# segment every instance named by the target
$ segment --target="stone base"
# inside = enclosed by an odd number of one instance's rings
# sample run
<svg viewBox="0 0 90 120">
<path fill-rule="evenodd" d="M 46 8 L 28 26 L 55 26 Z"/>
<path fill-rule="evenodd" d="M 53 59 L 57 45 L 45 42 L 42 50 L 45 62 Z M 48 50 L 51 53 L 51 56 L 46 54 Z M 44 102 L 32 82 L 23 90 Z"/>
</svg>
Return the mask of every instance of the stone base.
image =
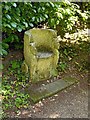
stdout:
<svg viewBox="0 0 90 120">
<path fill-rule="evenodd" d="M 44 86 L 42 86 L 42 85 L 35 89 L 30 89 L 30 87 L 26 89 L 28 90 L 26 90 L 27 92 L 30 96 L 30 98 L 34 103 L 40 101 L 38 100 L 42 100 L 42 99 L 53 95 L 60 91 L 61 91 L 66 88 L 72 85 L 76 82 L 77 82 L 77 79 L 70 77 L 66 77 L 66 78 L 58 80 L 54 82 L 48 84 Z"/>
</svg>

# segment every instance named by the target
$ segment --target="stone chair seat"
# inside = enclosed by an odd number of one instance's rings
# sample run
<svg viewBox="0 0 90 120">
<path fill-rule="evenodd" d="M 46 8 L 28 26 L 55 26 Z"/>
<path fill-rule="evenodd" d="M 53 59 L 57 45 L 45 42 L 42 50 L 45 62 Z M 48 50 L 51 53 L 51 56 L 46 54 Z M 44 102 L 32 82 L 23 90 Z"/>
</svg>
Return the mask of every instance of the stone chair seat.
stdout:
<svg viewBox="0 0 90 120">
<path fill-rule="evenodd" d="M 52 56 L 53 54 L 53 52 L 49 52 L 45 51 L 47 52 L 37 52 L 37 58 L 40 58 L 38 59 L 43 58 L 47 58 Z"/>
</svg>

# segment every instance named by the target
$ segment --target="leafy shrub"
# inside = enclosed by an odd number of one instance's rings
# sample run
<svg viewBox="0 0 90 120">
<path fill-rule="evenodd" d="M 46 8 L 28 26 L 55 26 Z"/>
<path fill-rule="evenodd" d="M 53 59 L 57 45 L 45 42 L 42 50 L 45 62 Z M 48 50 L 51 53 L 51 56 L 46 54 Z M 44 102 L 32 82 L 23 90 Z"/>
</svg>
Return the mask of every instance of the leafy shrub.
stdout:
<svg viewBox="0 0 90 120">
<path fill-rule="evenodd" d="M 50 28 L 57 29 L 59 35 L 60 34 L 62 38 L 66 32 L 68 32 L 73 31 L 78 20 L 80 19 L 85 22 L 85 21 L 87 18 L 86 14 L 81 12 L 79 9 L 79 7 L 77 4 L 71 3 L 68 1 L 64 2 L 20 2 L 3 2 L 2 5 L 2 13 L 3 11 L 2 18 L 2 30 L 4 34 L 5 32 L 4 41 L 5 42 L 9 44 L 12 43 L 16 44 L 16 48 L 18 49 L 19 48 L 18 43 L 20 43 L 22 40 L 24 31 L 34 27 L 38 27 L 39 24 L 42 24 L 47 23 L 47 26 Z"/>
<path fill-rule="evenodd" d="M 7 54 L 7 50 L 9 46 L 7 45 L 9 44 L 7 44 L 3 42 L 4 43 L 0 42 L 0 56 L 8 55 Z"/>
<path fill-rule="evenodd" d="M 58 69 L 61 73 L 61 71 L 64 72 L 65 72 L 66 68 L 67 68 L 67 64 L 63 62 L 60 62 L 58 66 Z"/>
</svg>

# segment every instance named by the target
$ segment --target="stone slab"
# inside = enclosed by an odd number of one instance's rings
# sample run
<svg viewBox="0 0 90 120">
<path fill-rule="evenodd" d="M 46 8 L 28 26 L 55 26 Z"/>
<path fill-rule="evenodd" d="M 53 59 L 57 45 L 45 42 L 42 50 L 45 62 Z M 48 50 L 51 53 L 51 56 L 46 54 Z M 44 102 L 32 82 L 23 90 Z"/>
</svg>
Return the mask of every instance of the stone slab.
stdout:
<svg viewBox="0 0 90 120">
<path fill-rule="evenodd" d="M 40 101 L 38 100 L 42 100 L 42 99 L 53 95 L 60 91 L 61 91 L 66 88 L 72 85 L 79 80 L 75 79 L 77 78 L 68 77 L 67 78 L 61 79 L 54 82 L 48 84 L 44 86 L 41 86 L 37 88 L 32 90 L 33 89 L 29 89 L 28 92 L 29 95 L 30 93 L 30 100 L 31 98 L 34 103 Z"/>
</svg>

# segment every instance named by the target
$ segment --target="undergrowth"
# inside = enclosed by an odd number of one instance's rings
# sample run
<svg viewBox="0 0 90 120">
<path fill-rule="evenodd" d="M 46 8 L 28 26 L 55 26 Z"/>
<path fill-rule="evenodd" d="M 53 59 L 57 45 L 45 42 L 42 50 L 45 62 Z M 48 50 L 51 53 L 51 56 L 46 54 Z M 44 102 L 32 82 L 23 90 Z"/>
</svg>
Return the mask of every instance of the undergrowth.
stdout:
<svg viewBox="0 0 90 120">
<path fill-rule="evenodd" d="M 21 70 L 21 67 L 22 61 L 17 61 L 13 60 L 15 61 L 11 61 L 9 66 L 8 69 L 8 73 L 7 73 L 3 75 L 2 84 L 2 94 L 4 98 L 2 103 L 3 109 L 4 110 L 12 109 L 16 110 L 22 108 L 27 108 L 29 104 L 29 95 L 24 92 L 24 89 L 27 87 L 28 83 L 28 75 L 23 74 Z"/>
<path fill-rule="evenodd" d="M 22 60 L 14 60 L 9 63 L 9 66 L 5 72 L 3 70 L 2 86 L 2 90 L 3 102 L 2 100 L 3 111 L 12 110 L 14 110 L 16 112 L 22 108 L 28 109 L 27 108 L 29 107 L 30 103 L 29 98 L 30 98 L 29 94 L 26 94 L 25 92 L 25 88 L 28 86 L 29 82 L 29 76 L 28 74 L 26 75 L 22 73 L 21 68 Z M 86 71 L 90 70 L 88 56 L 90 52 L 89 46 L 90 42 L 86 40 L 87 41 L 81 41 L 81 38 L 79 38 L 75 44 L 71 44 L 70 42 L 65 42 L 61 41 L 60 43 L 60 47 L 59 52 L 60 53 L 58 65 L 58 71 L 61 72 L 65 73 L 69 66 L 68 65 L 74 60 L 75 60 L 74 62 L 75 66 L 80 72 L 85 71 Z M 86 55 L 87 57 L 84 60 L 84 58 Z M 79 55 L 81 55 L 82 53 L 83 57 Z"/>
</svg>

